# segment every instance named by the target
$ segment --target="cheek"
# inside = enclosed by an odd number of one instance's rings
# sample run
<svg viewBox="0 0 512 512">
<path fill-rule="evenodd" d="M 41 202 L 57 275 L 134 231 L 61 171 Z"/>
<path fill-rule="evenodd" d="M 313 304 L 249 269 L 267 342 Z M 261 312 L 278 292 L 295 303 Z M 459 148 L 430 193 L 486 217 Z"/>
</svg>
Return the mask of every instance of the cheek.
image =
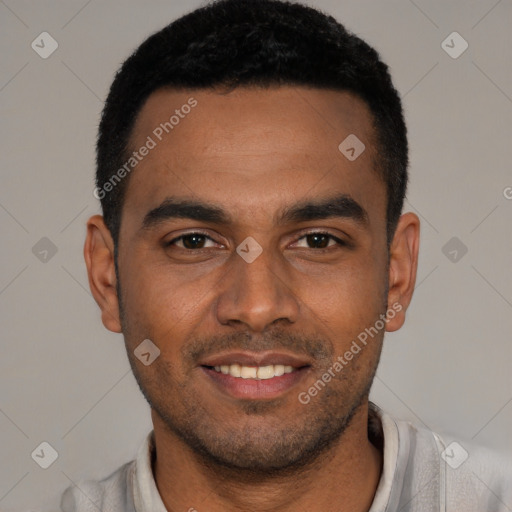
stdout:
<svg viewBox="0 0 512 512">
<path fill-rule="evenodd" d="M 121 279 L 124 315 L 124 335 L 129 345 L 136 344 L 137 340 L 148 338 L 154 341 L 159 347 L 163 356 L 175 357 L 180 348 L 181 340 L 186 340 L 192 330 L 206 315 L 205 310 L 212 301 L 216 288 L 214 281 L 214 272 L 199 277 L 192 268 L 176 270 L 164 264 L 134 259 L 126 262 Z"/>
<path fill-rule="evenodd" d="M 384 269 L 375 265 L 373 261 L 371 263 L 360 260 L 355 263 L 349 264 L 327 273 L 323 276 L 303 276 L 301 284 L 301 299 L 313 321 L 320 329 L 325 330 L 325 335 L 344 344 L 354 338 L 367 327 L 374 325 L 376 320 L 385 309 L 386 276 L 383 277 Z"/>
<path fill-rule="evenodd" d="M 178 278 L 183 272 L 172 274 L 168 265 L 155 261 L 155 257 L 151 255 L 151 251 L 137 251 L 141 254 L 135 253 L 124 259 L 121 275 L 121 281 L 124 299 L 132 314 L 139 310 L 147 312 L 163 310 L 172 312 L 176 308 L 176 303 L 173 299 L 180 288 Z"/>
</svg>

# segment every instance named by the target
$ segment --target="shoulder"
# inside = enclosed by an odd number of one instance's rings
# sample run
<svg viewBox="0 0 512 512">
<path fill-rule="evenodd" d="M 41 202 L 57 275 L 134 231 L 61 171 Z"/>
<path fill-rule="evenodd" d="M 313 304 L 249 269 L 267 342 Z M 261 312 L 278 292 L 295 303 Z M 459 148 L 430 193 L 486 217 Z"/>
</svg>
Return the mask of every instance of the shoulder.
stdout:
<svg viewBox="0 0 512 512">
<path fill-rule="evenodd" d="M 512 510 L 512 458 L 506 456 L 470 441 L 454 440 L 449 436 L 441 433 L 436 433 L 408 422 L 397 421 L 400 430 L 408 432 L 409 448 L 408 466 L 417 475 L 428 476 L 431 484 L 426 484 L 427 489 L 435 484 L 438 489 L 440 505 L 444 505 L 446 511 L 464 510 L 468 512 L 479 512 L 490 511 L 497 512 Z"/>
<path fill-rule="evenodd" d="M 122 466 L 107 477 L 99 481 L 85 480 L 80 481 L 66 489 L 61 499 L 61 508 L 62 512 L 96 512 L 99 510 L 122 510 L 128 512 L 135 512 L 133 504 L 133 495 L 132 488 L 133 474 L 135 467 L 135 461 L 131 461 Z"/>
<path fill-rule="evenodd" d="M 444 443 L 445 447 L 441 455 L 442 459 L 446 462 L 445 466 L 447 486 L 447 504 L 457 503 L 458 496 L 463 494 L 467 497 L 471 496 L 471 500 L 476 510 L 488 511 L 509 511 L 512 507 L 512 459 L 494 451 L 474 443 L 461 440 Z"/>
</svg>

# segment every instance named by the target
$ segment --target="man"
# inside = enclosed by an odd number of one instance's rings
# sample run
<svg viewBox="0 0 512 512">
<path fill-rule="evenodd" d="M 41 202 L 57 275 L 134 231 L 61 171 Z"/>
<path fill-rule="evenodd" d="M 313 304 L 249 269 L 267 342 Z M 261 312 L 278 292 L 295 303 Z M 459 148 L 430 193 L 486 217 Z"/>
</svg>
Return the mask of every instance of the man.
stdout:
<svg viewBox="0 0 512 512">
<path fill-rule="evenodd" d="M 499 511 L 512 508 L 512 467 L 491 454 L 473 447 L 469 459 L 455 464 L 449 458 L 461 457 L 436 434 L 392 418 L 367 400 L 381 352 L 384 333 L 402 327 L 415 284 L 419 239 L 419 218 L 411 213 L 401 214 L 407 181 L 407 140 L 400 99 L 377 53 L 330 17 L 302 5 L 270 0 L 221 0 L 184 16 L 145 41 L 124 64 L 113 82 L 103 113 L 97 148 L 97 197 L 101 200 L 103 215 L 90 218 L 84 250 L 92 293 L 101 309 L 103 324 L 111 331 L 123 333 L 132 370 L 151 408 L 153 427 L 136 458 L 100 482 L 83 482 L 63 495 L 62 510 L 69 511 L 306 511 Z"/>
</svg>

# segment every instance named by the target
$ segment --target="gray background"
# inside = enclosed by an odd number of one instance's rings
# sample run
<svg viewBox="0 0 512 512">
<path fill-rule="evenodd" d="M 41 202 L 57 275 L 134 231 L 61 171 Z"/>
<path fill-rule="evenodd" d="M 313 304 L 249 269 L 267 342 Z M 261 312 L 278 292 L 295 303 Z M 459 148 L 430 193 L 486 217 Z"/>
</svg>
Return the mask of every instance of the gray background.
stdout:
<svg viewBox="0 0 512 512">
<path fill-rule="evenodd" d="M 104 330 L 88 287 L 82 253 L 85 220 L 100 209 L 93 196 L 94 144 L 103 99 L 119 64 L 145 37 L 200 2 L 116 0 L 42 1 L 0 0 L 0 67 L 1 151 L 0 225 L 2 229 L 0 283 L 2 350 L 0 365 L 0 510 L 57 510 L 61 491 L 82 477 L 102 478 L 133 456 L 151 426 L 148 409 L 129 368 L 122 337 Z M 360 1 L 318 0 L 309 2 L 329 12 L 378 49 L 389 66 L 404 102 L 411 143 L 411 181 L 406 208 L 422 218 L 421 251 L 417 287 L 405 328 L 387 336 L 382 361 L 372 393 L 373 400 L 393 414 L 448 434 L 448 438 L 476 442 L 512 455 L 512 343 L 512 235 L 512 199 L 511 145 L 512 105 L 512 4 L 510 0 Z M 58 459 L 45 471 L 32 460 L 31 453 L 44 440 L 58 451 Z M 42 31 L 48 31 L 60 46 L 48 59 L 42 59 L 30 46 Z M 470 46 L 459 58 L 453 60 L 440 45 L 451 32 L 458 31 Z M 38 241 L 47 236 L 58 250 L 43 257 Z M 458 262 L 442 247 L 455 236 Z M 461 259 L 461 243 L 469 250 Z"/>
</svg>

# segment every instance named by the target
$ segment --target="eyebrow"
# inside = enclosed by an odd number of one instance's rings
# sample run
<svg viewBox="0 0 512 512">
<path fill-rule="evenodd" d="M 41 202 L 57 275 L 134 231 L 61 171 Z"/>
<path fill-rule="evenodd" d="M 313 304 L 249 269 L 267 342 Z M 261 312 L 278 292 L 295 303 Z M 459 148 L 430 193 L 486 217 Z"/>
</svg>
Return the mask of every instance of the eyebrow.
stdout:
<svg viewBox="0 0 512 512">
<path fill-rule="evenodd" d="M 227 224 L 231 223 L 231 217 L 221 208 L 214 205 L 193 200 L 184 199 L 166 198 L 159 206 L 149 211 L 145 216 L 142 225 L 142 229 L 149 229 L 158 225 L 167 220 L 176 218 L 185 219 L 189 219 L 220 224 Z"/>
<path fill-rule="evenodd" d="M 368 214 L 362 206 L 349 195 L 345 194 L 335 196 L 315 201 L 307 200 L 286 208 L 278 219 L 278 223 L 284 223 L 301 222 L 315 220 L 320 220 L 330 218 L 345 218 L 353 220 L 362 225 L 368 224 Z"/>
<path fill-rule="evenodd" d="M 277 225 L 296 222 L 301 222 L 331 218 L 344 218 L 352 220 L 363 226 L 368 224 L 368 214 L 364 208 L 350 196 L 346 194 L 339 195 L 319 200 L 305 200 L 291 206 L 285 207 L 277 217 Z M 168 197 L 158 206 L 147 213 L 143 219 L 142 230 L 150 229 L 168 220 L 179 218 L 227 225 L 233 223 L 233 217 L 219 206 L 212 204 L 189 199 Z"/>
</svg>

